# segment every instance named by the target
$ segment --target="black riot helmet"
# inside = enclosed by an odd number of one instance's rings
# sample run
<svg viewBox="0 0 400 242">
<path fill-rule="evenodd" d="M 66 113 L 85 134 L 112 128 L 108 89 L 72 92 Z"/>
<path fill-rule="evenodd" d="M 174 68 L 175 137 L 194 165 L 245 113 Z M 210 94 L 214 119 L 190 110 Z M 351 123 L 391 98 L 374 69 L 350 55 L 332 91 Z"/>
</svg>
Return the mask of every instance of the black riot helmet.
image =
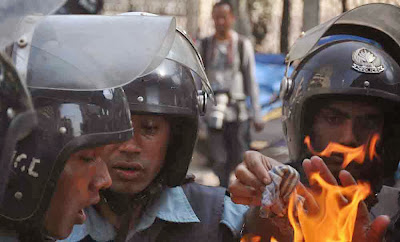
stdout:
<svg viewBox="0 0 400 242">
<path fill-rule="evenodd" d="M 0 53 L 0 99 L 1 97 L 0 107 L 0 202 L 2 202 L 5 189 L 8 184 L 12 161 L 17 144 L 29 136 L 37 124 L 37 119 L 33 107 L 30 95 L 27 89 L 24 81 L 20 77 L 8 56 Z M 38 15 L 42 17 L 53 12 L 65 2 L 65 0 L 43 0 L 23 1 L 5 0 L 0 3 L 0 51 L 13 43 L 21 34 L 31 33 L 35 26 L 41 19 Z M 31 19 L 30 15 L 36 15 L 37 17 Z"/>
<path fill-rule="evenodd" d="M 386 176 L 392 176 L 400 159 L 400 153 L 396 147 L 400 139 L 399 117 L 396 113 L 400 103 L 400 46 L 399 24 L 400 8 L 385 4 L 372 4 L 359 7 L 343 14 L 309 31 L 294 44 L 287 57 L 288 63 L 295 60 L 301 60 L 292 75 L 283 79 L 281 87 L 281 96 L 283 100 L 283 129 L 288 144 L 290 160 L 297 161 L 306 158 L 307 148 L 304 144 L 304 139 L 311 121 L 307 119 L 311 111 L 309 106 L 318 103 L 320 98 L 329 98 L 339 100 L 365 100 L 380 105 L 384 114 L 384 127 L 380 153 L 381 160 L 385 162 L 375 167 L 377 174 L 382 173 Z M 326 42 L 318 45 L 319 40 L 325 37 L 337 37 L 335 41 Z M 345 37 L 337 35 L 347 35 Z"/>
<path fill-rule="evenodd" d="M 11 165 L 17 143 L 27 137 L 37 125 L 37 119 L 32 104 L 31 99 L 26 87 L 21 81 L 14 67 L 8 57 L 0 53 L 0 125 L 0 171 L 1 176 L 0 181 L 0 201 L 3 201 L 4 190 L 8 182 Z"/>
<path fill-rule="evenodd" d="M 187 35 L 181 31 L 176 30 L 174 41 L 167 56 L 156 69 L 123 87 L 126 93 L 132 115 L 137 114 L 150 114 L 161 115 L 167 118 L 170 122 L 172 134 L 169 143 L 166 156 L 166 162 L 160 174 L 165 185 L 172 186 L 179 186 L 185 178 L 192 155 L 197 137 L 199 115 L 204 114 L 207 97 L 212 96 L 212 91 L 204 70 L 203 64 L 201 58 L 193 44 Z"/>
<path fill-rule="evenodd" d="M 44 18 L 31 34 L 23 36 L 14 46 L 13 56 L 18 69 L 26 79 L 37 112 L 38 126 L 27 138 L 18 144 L 12 168 L 13 170 L 4 200 L 0 207 L 0 219 L 26 227 L 36 227 L 40 225 L 53 193 L 58 179 L 66 161 L 72 153 L 82 149 L 125 141 L 132 137 L 132 130 L 129 107 L 122 86 L 128 83 L 147 71 L 152 71 L 153 62 L 157 62 L 168 53 L 159 48 L 173 36 L 175 27 L 175 19 L 171 17 L 161 17 L 156 20 L 142 16 L 135 17 L 70 15 L 58 16 L 53 15 Z M 137 43 L 132 45 L 132 39 Z M 133 27 L 133 31 L 126 26 Z M 104 31 L 100 35 L 99 30 Z M 126 68 L 129 62 L 130 68 Z"/>
</svg>

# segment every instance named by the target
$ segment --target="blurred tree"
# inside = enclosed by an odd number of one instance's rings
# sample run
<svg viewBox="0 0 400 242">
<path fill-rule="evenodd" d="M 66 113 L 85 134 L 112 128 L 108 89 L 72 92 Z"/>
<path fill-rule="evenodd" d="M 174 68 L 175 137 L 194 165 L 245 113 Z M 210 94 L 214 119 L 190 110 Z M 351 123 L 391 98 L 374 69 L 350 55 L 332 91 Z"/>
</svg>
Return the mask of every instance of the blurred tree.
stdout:
<svg viewBox="0 0 400 242">
<path fill-rule="evenodd" d="M 342 12 L 346 12 L 347 10 L 347 0 L 341 0 L 342 6 Z"/>
<path fill-rule="evenodd" d="M 255 40 L 256 49 L 258 48 L 256 47 L 261 46 L 261 45 L 268 31 L 267 23 L 271 15 L 271 8 L 270 1 L 268 0 L 248 0 L 247 4 L 248 14 L 250 17 L 250 19 L 252 27 L 252 33 Z"/>
<path fill-rule="evenodd" d="M 247 10 L 248 4 L 247 5 L 247 0 L 225 0 L 225 1 L 230 3 L 233 7 L 234 12 L 236 19 L 235 25 L 234 27 L 237 32 L 252 39 L 252 28 L 250 20 L 249 11 Z"/>
<path fill-rule="evenodd" d="M 319 24 L 319 20 L 320 2 L 319 0 L 304 0 L 303 17 L 303 31 L 306 31 Z"/>
<path fill-rule="evenodd" d="M 289 0 L 283 0 L 283 9 L 281 27 L 281 32 L 280 49 L 281 53 L 285 53 L 285 55 L 288 51 L 288 38 L 289 34 L 290 16 L 290 5 Z"/>
</svg>

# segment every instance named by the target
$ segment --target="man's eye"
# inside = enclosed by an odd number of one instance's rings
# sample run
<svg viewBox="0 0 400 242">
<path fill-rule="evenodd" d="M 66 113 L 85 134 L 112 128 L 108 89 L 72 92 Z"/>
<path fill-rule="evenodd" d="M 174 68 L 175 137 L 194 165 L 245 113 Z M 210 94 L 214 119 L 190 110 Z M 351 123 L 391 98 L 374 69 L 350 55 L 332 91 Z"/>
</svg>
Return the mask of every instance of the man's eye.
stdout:
<svg viewBox="0 0 400 242">
<path fill-rule="evenodd" d="M 142 127 L 143 133 L 147 135 L 152 135 L 156 133 L 158 129 L 158 127 L 154 125 L 146 125 Z"/>
<path fill-rule="evenodd" d="M 326 115 L 325 118 L 330 124 L 335 125 L 341 124 L 343 122 L 343 118 L 339 116 L 333 115 Z"/>
<path fill-rule="evenodd" d="M 381 121 L 377 119 L 370 119 L 366 118 L 366 119 L 359 120 L 361 121 L 359 122 L 362 127 L 368 129 L 375 129 L 379 128 Z"/>
<path fill-rule="evenodd" d="M 95 157 L 87 156 L 80 156 L 80 159 L 83 161 L 88 163 L 91 162 L 95 161 Z"/>
</svg>

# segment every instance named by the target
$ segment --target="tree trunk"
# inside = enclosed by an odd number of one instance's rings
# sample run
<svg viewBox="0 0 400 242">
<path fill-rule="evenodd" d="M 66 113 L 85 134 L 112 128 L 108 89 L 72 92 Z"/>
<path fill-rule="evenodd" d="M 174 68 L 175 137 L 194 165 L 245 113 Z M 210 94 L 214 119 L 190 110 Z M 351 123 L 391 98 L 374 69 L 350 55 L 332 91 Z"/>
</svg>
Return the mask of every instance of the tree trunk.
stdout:
<svg viewBox="0 0 400 242">
<path fill-rule="evenodd" d="M 304 0 L 303 19 L 303 31 L 306 31 L 319 24 L 319 0 Z"/>
<path fill-rule="evenodd" d="M 198 0 L 188 0 L 187 3 L 187 20 L 186 29 L 189 35 L 194 39 L 198 38 L 197 34 L 198 32 L 198 23 L 199 9 L 200 5 Z"/>
<path fill-rule="evenodd" d="M 250 21 L 249 12 L 247 9 L 248 8 L 247 4 L 247 0 L 228 0 L 233 7 L 235 17 L 236 17 L 235 25 L 234 27 L 237 32 L 252 39 L 252 29 Z"/>
<path fill-rule="evenodd" d="M 288 37 L 290 21 L 290 5 L 289 0 L 284 0 L 283 3 L 283 10 L 281 26 L 281 32 L 280 47 L 281 53 L 285 53 L 285 55 L 288 51 Z"/>
<path fill-rule="evenodd" d="M 342 3 L 342 11 L 343 13 L 347 11 L 347 0 L 343 0 L 341 1 Z"/>
</svg>

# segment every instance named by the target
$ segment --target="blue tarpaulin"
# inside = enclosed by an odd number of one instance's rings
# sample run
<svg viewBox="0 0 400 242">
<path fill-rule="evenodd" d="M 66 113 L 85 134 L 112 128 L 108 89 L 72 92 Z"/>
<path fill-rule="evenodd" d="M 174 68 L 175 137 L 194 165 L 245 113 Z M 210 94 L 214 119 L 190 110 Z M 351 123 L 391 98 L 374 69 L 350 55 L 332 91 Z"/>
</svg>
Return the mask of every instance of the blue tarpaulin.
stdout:
<svg viewBox="0 0 400 242">
<path fill-rule="evenodd" d="M 268 105 L 275 97 L 279 95 L 280 84 L 284 74 L 286 66 L 284 62 L 285 56 L 282 54 L 255 54 L 256 66 L 256 81 L 259 85 L 259 92 L 260 104 L 262 107 L 262 114 L 264 115 L 270 111 L 282 106 L 281 105 L 281 101 L 279 100 L 275 102 L 270 105 Z M 290 75 L 291 70 L 290 68 L 289 73 Z"/>
</svg>

